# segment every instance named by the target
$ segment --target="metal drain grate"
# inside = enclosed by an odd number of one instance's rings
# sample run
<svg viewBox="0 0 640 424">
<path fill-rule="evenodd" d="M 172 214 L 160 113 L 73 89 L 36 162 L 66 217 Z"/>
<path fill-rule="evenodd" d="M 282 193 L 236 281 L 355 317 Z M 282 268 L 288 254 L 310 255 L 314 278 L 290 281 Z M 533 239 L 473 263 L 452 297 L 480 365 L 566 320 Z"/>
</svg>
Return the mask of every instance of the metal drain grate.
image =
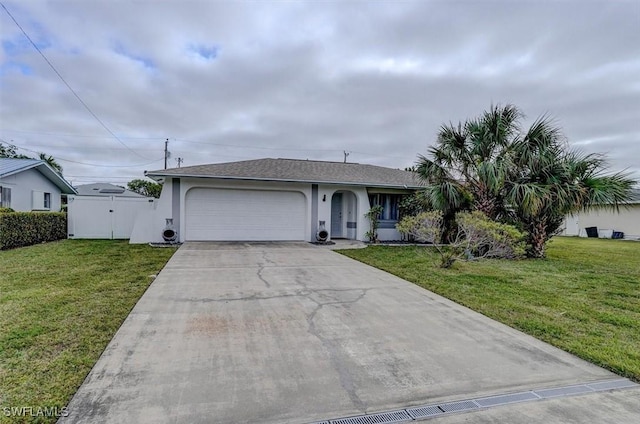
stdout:
<svg viewBox="0 0 640 424">
<path fill-rule="evenodd" d="M 436 416 L 439 415 L 444 414 L 444 411 L 440 409 L 437 405 L 430 405 L 432 406 L 427 406 L 411 408 L 407 409 L 407 411 L 412 418 L 416 419 Z"/>
<path fill-rule="evenodd" d="M 470 400 L 465 400 L 467 401 L 452 402 L 439 405 L 439 408 L 446 412 L 454 412 L 465 411 L 480 408 L 474 401 Z"/>
<path fill-rule="evenodd" d="M 414 420 L 404 409 L 399 411 L 395 411 L 366 415 L 345 418 L 329 421 L 330 424 L 385 424 L 405 422 Z"/>
<path fill-rule="evenodd" d="M 589 387 L 596 391 L 600 391 L 616 389 L 635 387 L 635 386 L 639 385 L 627 379 L 618 379 L 620 380 L 604 381 L 586 384 L 588 388 Z"/>
<path fill-rule="evenodd" d="M 578 386 L 573 386 L 558 388 L 546 389 L 540 390 L 536 390 L 533 392 L 542 398 L 551 398 L 564 396 L 571 395 L 581 394 L 593 392 L 594 390 L 584 385 L 580 385 Z"/>
<path fill-rule="evenodd" d="M 569 386 L 533 390 L 524 392 L 511 393 L 451 402 L 412 407 L 406 409 L 330 420 L 317 422 L 313 424 L 390 424 L 430 418 L 460 412 L 479 410 L 501 405 L 567 396 L 611 390 L 631 388 L 640 388 L 640 385 L 623 378 L 624 379 L 605 380 Z"/>
<path fill-rule="evenodd" d="M 481 407 L 488 407 L 500 405 L 504 405 L 514 403 L 536 400 L 540 398 L 532 392 L 523 392 L 511 394 L 494 396 L 485 398 L 476 399 L 475 402 Z"/>
</svg>

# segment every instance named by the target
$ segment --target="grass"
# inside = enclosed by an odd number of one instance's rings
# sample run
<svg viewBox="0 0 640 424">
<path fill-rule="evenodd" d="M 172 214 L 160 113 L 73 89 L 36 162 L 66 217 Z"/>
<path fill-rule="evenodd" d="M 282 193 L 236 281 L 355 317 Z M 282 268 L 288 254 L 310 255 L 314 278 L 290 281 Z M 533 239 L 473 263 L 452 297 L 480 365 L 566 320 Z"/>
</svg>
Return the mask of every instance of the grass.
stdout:
<svg viewBox="0 0 640 424">
<path fill-rule="evenodd" d="M 145 245 L 130 245 L 125 241 L 87 240 L 66 240 L 0 252 L 0 422 L 55 422 L 55 417 L 33 416 L 47 408 L 62 410 L 80 385 L 132 308 L 173 253 L 174 249 L 155 249 Z M 6 407 L 30 407 L 34 409 L 22 417 L 7 417 Z"/>
<path fill-rule="evenodd" d="M 456 262 L 451 270 L 438 268 L 439 258 L 433 249 L 426 247 L 406 247 L 374 246 L 364 249 L 339 251 L 345 255 L 389 272 L 517 329 L 621 375 L 640 382 L 640 242 L 558 237 L 549 242 L 546 260 L 491 260 L 472 262 Z"/>
</svg>

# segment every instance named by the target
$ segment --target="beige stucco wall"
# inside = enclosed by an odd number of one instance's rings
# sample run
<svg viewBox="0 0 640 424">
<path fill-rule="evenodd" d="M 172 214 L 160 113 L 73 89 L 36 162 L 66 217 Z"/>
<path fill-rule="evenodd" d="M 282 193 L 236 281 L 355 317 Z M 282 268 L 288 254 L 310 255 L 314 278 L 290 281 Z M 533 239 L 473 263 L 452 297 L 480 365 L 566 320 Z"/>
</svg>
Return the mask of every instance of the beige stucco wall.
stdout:
<svg viewBox="0 0 640 424">
<path fill-rule="evenodd" d="M 586 227 L 598 227 L 599 230 L 607 230 L 620 231 L 624 233 L 626 239 L 640 239 L 640 204 L 634 204 L 627 207 L 621 207 L 618 213 L 607 209 L 594 209 L 589 211 L 576 214 L 572 216 L 568 216 L 565 221 L 565 235 L 586 235 L 585 230 Z"/>
</svg>

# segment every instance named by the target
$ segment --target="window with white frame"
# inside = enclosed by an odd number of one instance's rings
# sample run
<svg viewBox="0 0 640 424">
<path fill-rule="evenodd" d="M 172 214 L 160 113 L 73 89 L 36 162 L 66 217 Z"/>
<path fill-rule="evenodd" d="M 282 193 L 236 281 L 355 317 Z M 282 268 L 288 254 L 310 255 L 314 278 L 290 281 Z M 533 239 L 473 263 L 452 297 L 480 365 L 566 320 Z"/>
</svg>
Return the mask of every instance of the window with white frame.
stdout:
<svg viewBox="0 0 640 424">
<path fill-rule="evenodd" d="M 51 193 L 40 191 L 32 191 L 32 210 L 51 210 Z"/>
<path fill-rule="evenodd" d="M 9 208 L 11 207 L 11 188 L 7 187 L 4 187 L 0 186 L 0 207 Z"/>
</svg>

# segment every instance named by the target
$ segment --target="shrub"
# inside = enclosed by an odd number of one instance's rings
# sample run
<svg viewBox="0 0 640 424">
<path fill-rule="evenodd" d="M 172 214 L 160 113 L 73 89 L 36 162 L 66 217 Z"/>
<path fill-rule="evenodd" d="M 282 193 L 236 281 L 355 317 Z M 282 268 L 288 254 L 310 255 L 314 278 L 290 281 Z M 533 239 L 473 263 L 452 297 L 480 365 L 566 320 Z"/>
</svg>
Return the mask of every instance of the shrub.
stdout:
<svg viewBox="0 0 640 424">
<path fill-rule="evenodd" d="M 67 217 L 66 213 L 52 212 L 13 212 L 0 214 L 0 248 L 1 250 L 25 246 L 67 238 Z"/>
<path fill-rule="evenodd" d="M 431 210 L 429 200 L 426 195 L 426 191 L 417 191 L 409 195 L 403 196 L 399 203 L 399 214 L 401 218 L 408 216 L 414 216 L 419 214 L 419 213 Z"/>
<path fill-rule="evenodd" d="M 11 213 L 15 211 L 11 208 L 7 207 L 0 207 L 0 214 L 3 213 Z"/>
<path fill-rule="evenodd" d="M 375 205 L 366 213 L 363 215 L 370 221 L 370 230 L 366 232 L 365 236 L 369 238 L 370 242 L 376 243 L 378 240 L 378 235 L 377 231 L 379 226 L 379 220 L 381 213 L 382 215 L 383 207 L 380 205 Z"/>
<path fill-rule="evenodd" d="M 396 228 L 399 233 L 410 240 L 416 240 L 422 242 L 435 243 L 440 240 L 443 220 L 443 214 L 439 211 L 429 211 L 420 213 L 414 216 L 405 216 L 396 224 Z"/>
<path fill-rule="evenodd" d="M 456 214 L 456 221 L 460 231 L 463 235 L 470 254 L 477 257 L 505 258 L 512 259 L 524 256 L 525 252 L 525 234 L 521 232 L 514 226 L 494 221 L 490 219 L 480 211 L 464 212 Z"/>
<path fill-rule="evenodd" d="M 418 241 L 432 243 L 441 256 L 441 267 L 450 268 L 457 259 L 469 259 L 490 257 L 511 259 L 523 256 L 525 252 L 524 234 L 519 231 L 513 226 L 492 221 L 480 211 L 456 213 L 457 233 L 448 245 L 436 244 L 442 234 L 443 222 L 443 215 L 439 210 L 430 212 L 424 212 L 412 217 L 405 217 L 396 225 L 396 229 L 405 236 L 411 237 Z"/>
</svg>

